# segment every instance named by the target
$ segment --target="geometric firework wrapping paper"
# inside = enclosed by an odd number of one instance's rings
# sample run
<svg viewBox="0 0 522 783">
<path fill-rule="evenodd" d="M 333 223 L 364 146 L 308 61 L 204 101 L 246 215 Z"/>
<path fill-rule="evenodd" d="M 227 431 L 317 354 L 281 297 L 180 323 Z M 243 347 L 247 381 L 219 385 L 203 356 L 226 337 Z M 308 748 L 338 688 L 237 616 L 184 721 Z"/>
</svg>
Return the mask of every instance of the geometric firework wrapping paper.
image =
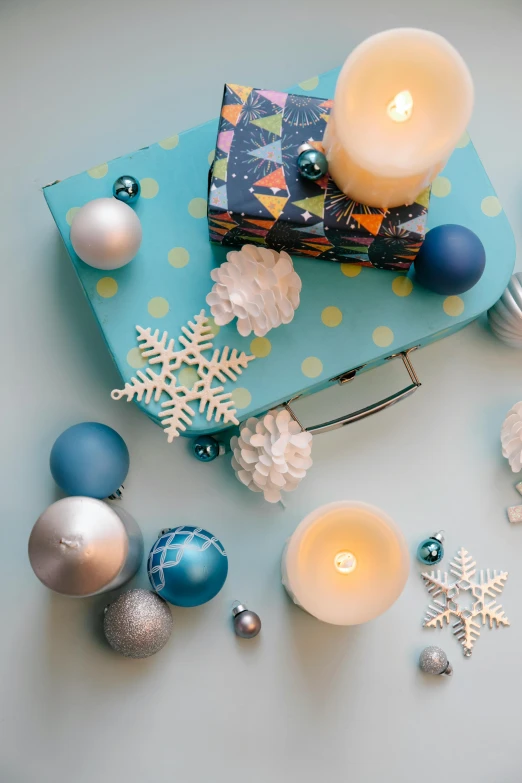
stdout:
<svg viewBox="0 0 522 783">
<path fill-rule="evenodd" d="M 425 189 L 414 204 L 387 210 L 365 206 L 353 201 L 340 191 L 328 174 L 314 183 L 299 176 L 296 165 L 298 147 L 305 141 L 322 150 L 321 143 L 333 101 L 230 84 L 226 84 L 218 129 L 216 152 L 209 179 L 208 218 L 211 241 L 224 245 L 236 246 L 252 243 L 311 257 L 386 269 L 408 269 L 415 258 L 425 236 L 430 189 Z"/>
</svg>

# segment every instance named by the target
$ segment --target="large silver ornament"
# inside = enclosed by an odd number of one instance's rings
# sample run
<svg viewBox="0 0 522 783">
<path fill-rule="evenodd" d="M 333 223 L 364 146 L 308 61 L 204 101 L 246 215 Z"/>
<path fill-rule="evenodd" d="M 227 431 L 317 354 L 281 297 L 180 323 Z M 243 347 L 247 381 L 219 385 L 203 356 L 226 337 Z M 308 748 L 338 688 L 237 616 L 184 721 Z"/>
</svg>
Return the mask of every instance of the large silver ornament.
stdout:
<svg viewBox="0 0 522 783">
<path fill-rule="evenodd" d="M 466 657 L 470 657 L 475 641 L 479 636 L 482 625 L 488 623 L 490 628 L 510 625 L 501 605 L 496 602 L 496 596 L 502 592 L 509 573 L 488 570 L 479 572 L 479 580 L 476 579 L 476 563 L 467 551 L 461 547 L 454 561 L 450 563 L 450 574 L 439 571 L 421 574 L 433 601 L 429 606 L 423 623 L 424 627 L 443 627 L 444 622 L 448 623 L 454 618 L 453 633 L 461 644 Z M 466 592 L 471 594 L 474 600 L 471 609 L 462 608 L 458 603 L 459 596 Z"/>
<path fill-rule="evenodd" d="M 425 673 L 433 675 L 443 675 L 450 676 L 454 673 L 452 667 L 448 660 L 446 653 L 440 648 L 435 646 L 431 646 L 424 649 L 421 654 L 419 660 L 419 668 Z"/>
<path fill-rule="evenodd" d="M 500 340 L 514 348 L 522 348 L 522 273 L 516 273 L 511 278 L 507 288 L 498 302 L 489 310 L 488 315 L 490 325 L 493 332 Z"/>
<path fill-rule="evenodd" d="M 142 589 L 134 589 L 120 595 L 118 599 L 105 609 L 104 626 L 104 632 L 107 639 L 112 648 L 124 656 L 134 658 L 146 658 L 156 653 L 163 648 L 171 635 L 173 623 L 171 612 L 167 603 L 155 593 Z"/>
</svg>

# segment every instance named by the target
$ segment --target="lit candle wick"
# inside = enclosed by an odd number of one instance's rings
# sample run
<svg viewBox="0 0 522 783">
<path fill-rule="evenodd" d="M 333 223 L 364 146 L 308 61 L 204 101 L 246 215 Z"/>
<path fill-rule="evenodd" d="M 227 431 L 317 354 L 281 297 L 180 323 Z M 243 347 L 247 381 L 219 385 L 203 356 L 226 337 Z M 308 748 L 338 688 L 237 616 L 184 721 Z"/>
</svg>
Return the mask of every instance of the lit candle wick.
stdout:
<svg viewBox="0 0 522 783">
<path fill-rule="evenodd" d="M 388 105 L 387 110 L 389 117 L 396 122 L 403 122 L 409 119 L 411 116 L 413 108 L 413 98 L 411 94 L 407 89 L 397 94 Z"/>
<path fill-rule="evenodd" d="M 344 574 L 348 574 L 354 571 L 357 566 L 357 561 L 354 555 L 350 552 L 346 551 L 341 552 L 337 553 L 334 559 L 334 563 L 336 570 L 340 573 Z"/>
</svg>

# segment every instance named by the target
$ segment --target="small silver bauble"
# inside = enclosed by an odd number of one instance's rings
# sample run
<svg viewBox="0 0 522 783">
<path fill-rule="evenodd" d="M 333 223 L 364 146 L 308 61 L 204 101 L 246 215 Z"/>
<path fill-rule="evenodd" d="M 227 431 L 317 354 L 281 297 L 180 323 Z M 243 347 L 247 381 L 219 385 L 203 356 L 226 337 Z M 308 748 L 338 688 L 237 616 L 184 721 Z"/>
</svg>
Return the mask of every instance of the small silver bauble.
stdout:
<svg viewBox="0 0 522 783">
<path fill-rule="evenodd" d="M 167 603 L 155 593 L 142 589 L 134 589 L 120 595 L 118 599 L 106 608 L 104 620 L 104 632 L 107 639 L 112 648 L 124 656 L 134 658 L 146 658 L 156 653 L 163 648 L 171 635 L 173 623 L 170 609 Z"/>
<path fill-rule="evenodd" d="M 242 603 L 236 603 L 232 609 L 233 616 L 234 630 L 237 636 L 247 639 L 251 639 L 258 635 L 261 629 L 261 620 L 257 614 L 249 610 Z"/>
<path fill-rule="evenodd" d="M 421 654 L 419 660 L 419 668 L 425 673 L 433 675 L 441 675 L 450 676 L 454 673 L 452 667 L 447 658 L 446 653 L 440 648 L 435 646 L 431 646 L 424 649 Z"/>
<path fill-rule="evenodd" d="M 79 209 L 72 221 L 70 239 L 74 250 L 81 260 L 96 269 L 111 270 L 119 268 L 130 262 L 136 255 L 140 247 L 142 238 L 142 230 L 140 221 L 133 209 L 123 202 L 111 197 L 92 200 Z"/>
<path fill-rule="evenodd" d="M 502 341 L 508 345 L 515 348 L 522 348 L 522 273 L 517 273 L 512 276 L 508 285 L 501 298 L 488 312 L 489 323 L 493 333 Z"/>
<path fill-rule="evenodd" d="M 122 175 L 113 183 L 113 196 L 117 199 L 125 203 L 130 204 L 134 203 L 138 199 L 141 189 L 140 182 L 130 175 Z"/>
</svg>

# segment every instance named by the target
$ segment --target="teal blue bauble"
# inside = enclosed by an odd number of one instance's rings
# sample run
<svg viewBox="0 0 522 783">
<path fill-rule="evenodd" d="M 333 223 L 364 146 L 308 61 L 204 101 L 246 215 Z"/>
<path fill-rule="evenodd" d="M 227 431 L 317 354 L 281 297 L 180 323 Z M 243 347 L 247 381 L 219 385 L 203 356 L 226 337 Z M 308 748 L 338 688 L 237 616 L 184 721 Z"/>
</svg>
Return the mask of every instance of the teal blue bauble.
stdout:
<svg viewBox="0 0 522 783">
<path fill-rule="evenodd" d="M 133 204 L 138 199 L 141 189 L 140 182 L 130 175 L 122 175 L 113 183 L 113 195 L 115 198 L 128 204 Z"/>
<path fill-rule="evenodd" d="M 313 148 L 304 148 L 297 157 L 297 166 L 299 173 L 303 178 L 314 181 L 325 175 L 328 170 L 328 165 L 326 157 L 323 153 Z"/>
<path fill-rule="evenodd" d="M 186 607 L 198 606 L 211 600 L 222 588 L 228 574 L 228 559 L 222 543 L 209 532 L 199 527 L 187 526 L 179 526 L 163 533 L 153 546 L 150 552 L 147 565 L 149 579 L 154 590 L 164 599 L 174 605 Z"/>
<path fill-rule="evenodd" d="M 443 541 L 444 539 L 441 533 L 438 533 L 423 540 L 419 545 L 417 552 L 417 556 L 418 560 L 426 565 L 434 565 L 438 563 L 443 559 L 444 553 Z"/>
<path fill-rule="evenodd" d="M 202 462 L 210 462 L 217 458 L 224 450 L 221 449 L 220 444 L 214 437 L 206 435 L 200 435 L 192 442 L 192 448 L 195 458 Z"/>
</svg>

